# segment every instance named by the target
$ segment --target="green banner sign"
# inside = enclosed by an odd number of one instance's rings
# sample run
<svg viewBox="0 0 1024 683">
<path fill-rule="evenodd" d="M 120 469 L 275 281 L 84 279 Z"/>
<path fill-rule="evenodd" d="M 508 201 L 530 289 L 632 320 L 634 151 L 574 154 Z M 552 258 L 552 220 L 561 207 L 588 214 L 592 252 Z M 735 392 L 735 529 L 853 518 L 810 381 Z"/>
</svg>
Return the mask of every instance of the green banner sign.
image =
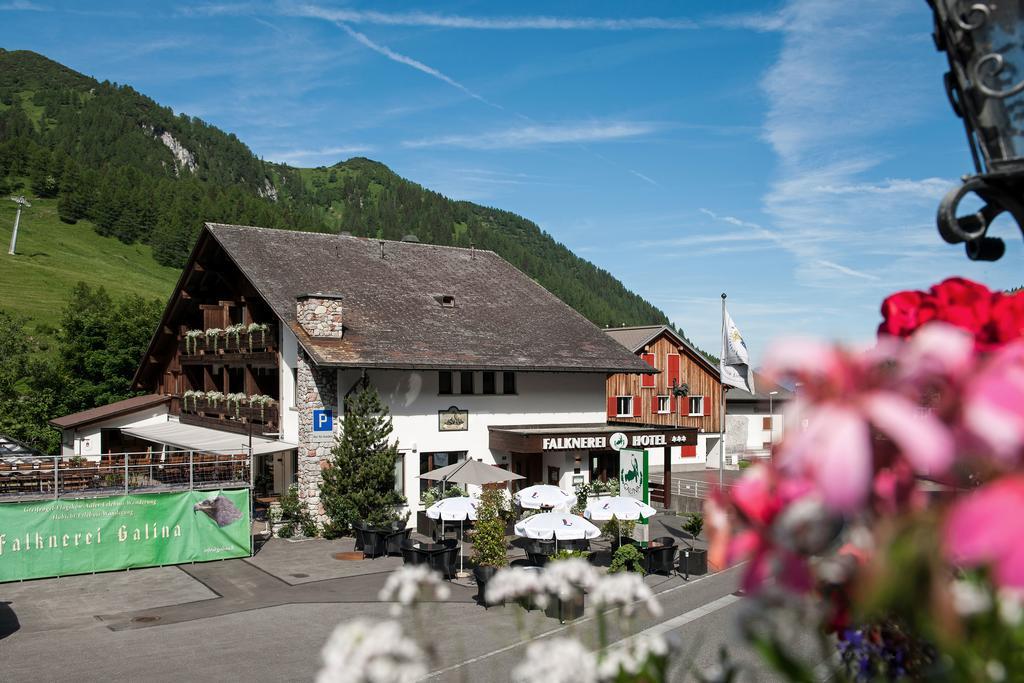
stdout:
<svg viewBox="0 0 1024 683">
<path fill-rule="evenodd" d="M 133 568 L 244 557 L 250 554 L 250 506 L 248 489 L 239 489 L 114 496 L 110 497 L 0 504 L 0 582 Z"/>
</svg>

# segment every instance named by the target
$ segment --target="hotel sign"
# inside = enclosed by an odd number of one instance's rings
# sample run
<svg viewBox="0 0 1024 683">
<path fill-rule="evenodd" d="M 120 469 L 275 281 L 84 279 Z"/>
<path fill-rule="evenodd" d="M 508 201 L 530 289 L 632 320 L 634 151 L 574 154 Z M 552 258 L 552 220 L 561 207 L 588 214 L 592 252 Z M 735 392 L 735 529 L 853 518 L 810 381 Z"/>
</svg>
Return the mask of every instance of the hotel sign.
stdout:
<svg viewBox="0 0 1024 683">
<path fill-rule="evenodd" d="M 696 439 L 688 439 L 687 433 L 681 432 L 640 432 L 629 434 L 621 432 L 616 432 L 610 435 L 590 436 L 559 436 L 543 437 L 541 443 L 541 450 L 598 450 L 609 449 L 618 451 L 628 447 L 639 448 L 680 445 L 692 443 Z"/>
</svg>

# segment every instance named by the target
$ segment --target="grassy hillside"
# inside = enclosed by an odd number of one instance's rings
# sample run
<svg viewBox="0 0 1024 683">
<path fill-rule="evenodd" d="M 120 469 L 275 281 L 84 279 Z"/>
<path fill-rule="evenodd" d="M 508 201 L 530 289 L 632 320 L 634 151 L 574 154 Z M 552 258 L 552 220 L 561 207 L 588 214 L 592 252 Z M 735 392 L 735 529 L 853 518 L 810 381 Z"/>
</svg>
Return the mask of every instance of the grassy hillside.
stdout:
<svg viewBox="0 0 1024 683">
<path fill-rule="evenodd" d="M 70 226 L 57 219 L 56 200 L 33 199 L 31 208 L 23 212 L 16 256 L 7 255 L 15 213 L 15 204 L 4 197 L 0 202 L 0 309 L 28 317 L 46 337 L 48 327 L 56 327 L 68 295 L 77 282 L 82 281 L 94 286 L 102 285 L 113 295 L 133 294 L 166 300 L 179 274 L 178 269 L 161 266 L 153 260 L 151 247 L 141 244 L 125 244 L 114 238 L 99 236 L 89 222 L 84 220 Z"/>
</svg>

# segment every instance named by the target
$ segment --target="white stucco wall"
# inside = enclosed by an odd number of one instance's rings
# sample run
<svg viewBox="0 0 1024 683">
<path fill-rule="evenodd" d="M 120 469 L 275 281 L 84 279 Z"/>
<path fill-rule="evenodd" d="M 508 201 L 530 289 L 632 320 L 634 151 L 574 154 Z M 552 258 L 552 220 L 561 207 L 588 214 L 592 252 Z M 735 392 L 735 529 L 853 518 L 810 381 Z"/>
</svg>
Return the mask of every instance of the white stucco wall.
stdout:
<svg viewBox="0 0 1024 683">
<path fill-rule="evenodd" d="M 432 371 L 370 370 L 367 375 L 391 411 L 395 437 L 406 456 L 404 479 L 405 492 L 413 511 L 419 509 L 419 453 L 466 451 L 468 456 L 492 464 L 508 464 L 508 454 L 490 451 L 488 426 L 541 424 L 605 423 L 605 375 L 598 373 L 517 373 L 517 393 L 513 395 L 438 395 L 438 372 Z M 542 477 L 546 483 L 549 465 L 560 468 L 560 486 L 571 491 L 575 452 L 567 451 L 543 454 Z M 469 411 L 468 430 L 460 432 L 441 432 L 438 428 L 438 411 L 454 406 Z M 343 369 L 338 375 L 339 406 L 345 394 L 359 379 L 360 371 Z M 588 471 L 586 452 L 580 452 L 582 474 Z"/>
<path fill-rule="evenodd" d="M 293 332 L 280 325 L 279 380 L 279 402 L 280 427 L 281 435 L 278 439 L 291 443 L 298 443 L 298 427 L 299 417 L 295 405 L 295 380 L 294 371 L 297 366 L 297 340 Z"/>
<path fill-rule="evenodd" d="M 167 404 L 157 406 L 76 428 L 63 430 L 61 456 L 68 456 L 78 455 L 98 459 L 101 454 L 101 430 L 105 428 L 116 428 L 146 426 L 163 423 L 168 420 Z"/>
</svg>

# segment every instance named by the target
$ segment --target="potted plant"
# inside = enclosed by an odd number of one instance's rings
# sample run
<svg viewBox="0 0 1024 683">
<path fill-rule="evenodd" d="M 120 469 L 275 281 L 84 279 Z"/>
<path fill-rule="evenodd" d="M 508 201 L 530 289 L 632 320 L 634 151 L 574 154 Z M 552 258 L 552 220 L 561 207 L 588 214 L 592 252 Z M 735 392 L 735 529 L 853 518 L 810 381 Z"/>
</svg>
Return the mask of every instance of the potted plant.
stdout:
<svg viewBox="0 0 1024 683">
<path fill-rule="evenodd" d="M 195 354 L 198 352 L 198 345 L 200 340 L 205 339 L 205 332 L 200 329 L 193 329 L 187 331 L 185 334 L 185 341 L 186 353 Z"/>
<path fill-rule="evenodd" d="M 630 571 L 638 573 L 642 575 L 646 573 L 644 567 L 644 556 L 640 549 L 634 545 L 630 544 L 620 546 L 614 553 L 608 571 L 610 573 L 616 573 L 624 571 Z"/>
<path fill-rule="evenodd" d="M 224 331 L 220 328 L 210 328 L 205 331 L 207 346 L 211 348 L 215 354 L 218 349 L 218 341 L 220 336 Z M 212 339 L 212 345 L 210 344 Z"/>
<path fill-rule="evenodd" d="M 577 586 L 571 597 L 554 596 L 545 609 L 546 616 L 557 619 L 562 623 L 577 619 L 583 616 L 585 604 L 585 594 L 583 589 Z M 589 553 L 577 550 L 560 549 L 548 559 L 548 567 L 557 562 L 572 559 L 587 559 Z"/>
<path fill-rule="evenodd" d="M 233 336 L 235 343 L 235 348 L 241 349 L 240 337 L 242 332 L 247 331 L 247 326 L 242 323 L 229 325 L 225 330 L 226 341 L 229 342 Z"/>
<path fill-rule="evenodd" d="M 266 333 L 270 327 L 266 324 L 253 322 L 246 327 L 248 343 L 248 349 L 250 353 L 253 351 L 253 338 L 256 333 L 259 333 L 261 346 L 266 347 Z"/>
<path fill-rule="evenodd" d="M 505 523 L 502 513 L 505 501 L 503 492 L 496 489 L 483 491 L 477 513 L 472 560 L 474 564 L 473 572 L 478 588 L 478 601 L 483 602 L 487 582 L 500 569 L 508 565 L 507 548 L 505 533 Z"/>
<path fill-rule="evenodd" d="M 189 399 L 192 399 L 192 410 L 193 412 L 198 410 L 198 400 L 201 398 L 205 398 L 206 393 L 202 391 L 188 390 L 183 393 L 182 397 L 183 409 L 188 412 L 189 406 Z"/>
<path fill-rule="evenodd" d="M 243 401 L 247 400 L 247 395 L 244 393 L 230 393 L 225 397 L 229 410 L 234 403 L 234 414 L 236 419 L 240 419 L 240 407 Z"/>
<path fill-rule="evenodd" d="M 707 549 L 696 548 L 691 544 L 689 548 L 683 549 L 680 560 L 686 574 L 701 575 L 707 573 Z M 702 513 L 693 513 L 688 515 L 687 519 L 682 528 L 696 541 L 702 531 L 704 522 Z"/>
<path fill-rule="evenodd" d="M 271 396 L 259 395 L 252 395 L 248 397 L 249 406 L 259 406 L 260 410 L 260 420 L 261 422 L 265 421 L 265 411 L 267 407 L 273 405 L 275 402 Z"/>
<path fill-rule="evenodd" d="M 605 522 L 602 529 L 603 535 L 609 539 L 614 550 L 624 543 L 627 544 L 632 544 L 632 537 L 636 524 L 635 520 L 619 520 L 613 516 L 609 521 Z"/>
</svg>

